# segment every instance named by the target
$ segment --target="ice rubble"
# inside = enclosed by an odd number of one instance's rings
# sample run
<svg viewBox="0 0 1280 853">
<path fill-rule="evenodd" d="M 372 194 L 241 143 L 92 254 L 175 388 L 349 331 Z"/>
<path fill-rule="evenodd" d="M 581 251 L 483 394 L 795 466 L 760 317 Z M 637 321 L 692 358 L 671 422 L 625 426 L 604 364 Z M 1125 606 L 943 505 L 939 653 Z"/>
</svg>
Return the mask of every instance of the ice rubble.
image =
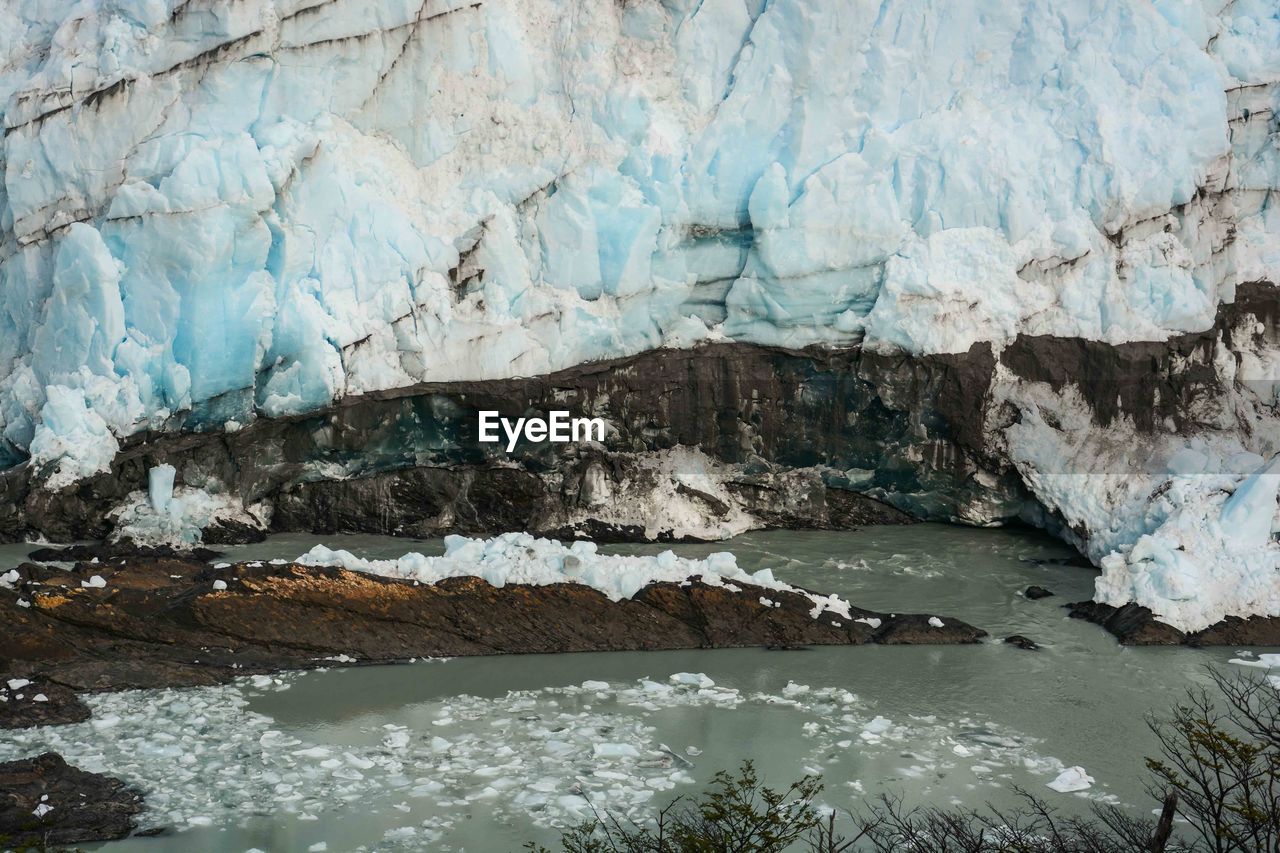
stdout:
<svg viewBox="0 0 1280 853">
<path fill-rule="evenodd" d="M 142 546 L 189 546 L 201 543 L 205 528 L 222 523 L 229 523 L 253 529 L 266 529 L 270 516 L 270 507 L 264 503 L 246 506 L 239 497 L 228 493 L 187 486 L 174 487 L 176 472 L 172 465 L 161 464 L 148 471 L 149 490 L 132 492 L 107 518 L 114 525 L 111 536 L 113 540 L 127 540 Z"/>
<path fill-rule="evenodd" d="M 321 814 L 334 821 L 351 808 L 400 815 L 403 850 L 446 839 L 464 807 L 479 803 L 500 822 L 527 821 L 538 827 L 564 827 L 590 817 L 591 808 L 641 820 L 661 793 L 670 798 L 694 783 L 689 763 L 658 736 L 689 738 L 691 715 L 785 706 L 801 763 L 831 777 L 852 776 L 855 780 L 825 793 L 832 803 L 845 808 L 862 798 L 863 786 L 855 777 L 880 767 L 892 778 L 911 780 L 912 791 L 927 799 L 946 789 L 989 790 L 1063 772 L 1062 761 L 1036 752 L 1037 741 L 971 717 L 910 716 L 894 721 L 874 713 L 873 704 L 845 689 L 790 683 L 777 692 L 746 691 L 693 672 L 623 683 L 585 681 L 581 685 L 510 691 L 500 697 L 452 696 L 406 708 L 406 723 L 366 724 L 344 735 L 339 726 L 291 730 L 249 707 L 253 694 L 287 689 L 300 679 L 326 676 L 294 674 L 242 679 L 233 685 L 179 690 L 131 691 L 86 696 L 94 718 L 87 723 L 17 730 L 0 742 L 0 761 L 52 750 L 82 769 L 118 776 L 142 788 L 146 802 L 140 828 L 185 830 L 247 822 L 264 812 L 294 818 L 297 837 L 322 837 L 324 825 L 308 828 Z M 681 754 L 696 756 L 704 751 L 695 743 L 672 741 Z"/>
<path fill-rule="evenodd" d="M 1000 382 L 996 390 L 1021 411 L 1021 419 L 1001 432 L 1010 458 L 1046 508 L 1058 515 L 1060 532 L 1083 549 L 1103 570 L 1096 583 L 1095 600 L 1115 606 L 1136 602 L 1179 630 L 1198 631 L 1230 615 L 1280 616 L 1280 545 L 1273 533 L 1280 529 L 1276 496 L 1280 485 L 1280 433 L 1259 428 L 1256 435 L 1270 459 L 1246 448 L 1234 432 L 1222 431 L 1188 439 L 1170 432 L 1144 438 L 1125 417 L 1100 430 L 1092 427 L 1093 412 L 1073 386 L 1054 392 L 1046 384 Z M 1229 397 L 1220 401 L 1227 411 L 1249 403 Z M 1086 530 L 1087 538 L 1072 532 Z"/>
<path fill-rule="evenodd" d="M 793 592 L 808 598 L 813 604 L 811 615 L 816 618 L 826 611 L 851 619 L 850 604 L 834 595 L 820 596 L 791 586 L 775 579 L 770 568 L 751 573 L 738 568 L 734 554 L 719 551 L 702 558 L 681 558 L 668 549 L 657 556 L 599 554 L 595 542 L 578 541 L 567 546 L 555 540 L 537 538 L 526 533 L 506 533 L 486 540 L 455 535 L 445 536 L 445 554 L 436 558 L 411 552 L 395 560 L 367 560 L 344 550 L 332 550 L 319 544 L 295 561 L 304 565 L 337 565 L 352 570 L 434 584 L 446 578 L 476 576 L 499 588 L 508 584 L 545 585 L 559 583 L 581 583 L 597 589 L 613 601 L 630 598 L 651 582 L 684 583 L 695 576 L 711 586 L 731 586 L 734 580 L 772 590 Z"/>
</svg>

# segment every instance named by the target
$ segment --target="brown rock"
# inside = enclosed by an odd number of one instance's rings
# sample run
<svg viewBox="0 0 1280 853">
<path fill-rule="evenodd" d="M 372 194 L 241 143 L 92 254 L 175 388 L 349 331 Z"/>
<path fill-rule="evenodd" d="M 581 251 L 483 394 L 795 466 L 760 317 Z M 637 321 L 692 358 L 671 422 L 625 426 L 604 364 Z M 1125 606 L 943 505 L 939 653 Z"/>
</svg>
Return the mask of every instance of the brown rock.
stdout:
<svg viewBox="0 0 1280 853">
<path fill-rule="evenodd" d="M 898 614 L 890 617 L 880 616 L 884 623 L 873 635 L 873 642 L 888 645 L 970 644 L 979 642 L 987 636 L 986 632 L 954 619 L 941 619 L 942 626 L 931 625 L 929 620 L 933 618 L 927 614 Z"/>
<path fill-rule="evenodd" d="M 335 568 L 241 563 L 219 571 L 190 560 L 140 559 L 97 569 L 106 581 L 105 588 L 82 588 L 76 574 L 34 565 L 20 590 L 33 604 L 21 609 L 12 600 L 0 601 L 0 619 L 9 619 L 15 629 L 0 637 L 0 669 L 81 691 L 213 684 L 248 673 L 317 666 L 336 655 L 349 655 L 363 662 L 393 661 L 416 657 L 582 651 L 923 643 L 944 644 L 976 642 L 985 632 L 948 617 L 942 629 L 928 625 L 929 615 L 891 616 L 855 608 L 849 619 L 826 611 L 815 619 L 807 596 L 752 586 L 706 585 L 696 578 L 682 584 L 652 583 L 631 599 L 614 602 L 590 586 L 574 584 L 492 586 L 478 577 L 452 578 L 430 586 Z M 880 619 L 876 630 L 858 618 Z"/>
</svg>

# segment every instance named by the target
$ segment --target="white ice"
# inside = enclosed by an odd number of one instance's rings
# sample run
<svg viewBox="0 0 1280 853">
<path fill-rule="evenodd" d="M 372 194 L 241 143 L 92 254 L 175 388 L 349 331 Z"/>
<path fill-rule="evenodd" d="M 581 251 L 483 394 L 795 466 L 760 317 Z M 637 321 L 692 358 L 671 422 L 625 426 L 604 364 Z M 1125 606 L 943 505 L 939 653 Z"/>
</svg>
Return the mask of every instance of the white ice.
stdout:
<svg viewBox="0 0 1280 853">
<path fill-rule="evenodd" d="M 826 611 L 850 618 L 849 603 L 835 596 L 819 596 L 778 581 L 768 568 L 751 574 L 739 568 L 732 552 L 715 552 L 704 558 L 683 558 L 668 550 L 656 556 L 611 555 L 599 554 L 597 544 L 580 540 L 569 545 L 523 533 L 508 533 L 487 539 L 476 539 L 455 535 L 445 536 L 445 554 L 436 558 L 412 552 L 394 560 L 371 560 L 318 544 L 296 561 L 304 565 L 336 565 L 352 570 L 434 584 L 445 578 L 475 576 L 497 587 L 513 584 L 544 585 L 558 583 L 579 583 L 593 587 L 614 601 L 632 597 L 648 584 L 656 582 L 681 583 L 696 576 L 711 586 L 724 586 L 735 580 L 772 590 L 795 592 L 810 599 L 814 619 Z"/>
</svg>

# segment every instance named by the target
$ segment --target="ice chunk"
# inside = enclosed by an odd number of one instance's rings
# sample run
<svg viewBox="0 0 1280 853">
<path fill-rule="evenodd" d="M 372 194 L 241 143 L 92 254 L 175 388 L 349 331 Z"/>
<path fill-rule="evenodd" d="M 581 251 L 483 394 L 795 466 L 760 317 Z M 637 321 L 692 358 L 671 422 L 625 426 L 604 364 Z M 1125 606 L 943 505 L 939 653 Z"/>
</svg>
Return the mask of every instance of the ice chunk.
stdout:
<svg viewBox="0 0 1280 853">
<path fill-rule="evenodd" d="M 593 747 L 594 755 L 599 758 L 637 758 L 640 754 L 638 750 L 631 744 L 619 743 L 596 743 Z"/>
<path fill-rule="evenodd" d="M 1064 770 L 1052 781 L 1047 783 L 1047 787 L 1062 793 L 1069 793 L 1087 790 L 1092 786 L 1095 780 L 1080 766 L 1072 766 Z"/>
<path fill-rule="evenodd" d="M 715 682 L 703 673 L 694 673 L 682 672 L 671 675 L 669 679 L 673 683 L 704 688 L 713 686 Z"/>
<path fill-rule="evenodd" d="M 172 465 L 162 464 L 151 468 L 148 472 L 148 497 L 151 508 L 158 514 L 167 513 L 173 493 L 176 470 Z"/>
</svg>

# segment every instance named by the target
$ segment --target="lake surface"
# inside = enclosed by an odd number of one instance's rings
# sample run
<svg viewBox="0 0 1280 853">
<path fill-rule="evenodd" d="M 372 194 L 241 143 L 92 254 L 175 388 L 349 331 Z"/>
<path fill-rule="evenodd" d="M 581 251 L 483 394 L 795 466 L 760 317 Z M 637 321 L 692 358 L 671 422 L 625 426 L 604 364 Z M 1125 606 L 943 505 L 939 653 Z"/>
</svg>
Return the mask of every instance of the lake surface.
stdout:
<svg viewBox="0 0 1280 853">
<path fill-rule="evenodd" d="M 677 795 L 696 793 L 713 773 L 752 758 L 768 782 L 781 788 L 807 772 L 824 775 L 823 803 L 843 810 L 881 792 L 900 794 L 911 803 L 1010 803 L 1014 784 L 1026 787 L 1066 810 L 1086 809 L 1094 799 L 1150 810 L 1142 788 L 1142 756 L 1153 750 L 1144 715 L 1164 711 L 1192 684 L 1206 683 L 1205 668 L 1237 656 L 1238 649 L 1123 648 L 1099 627 L 1068 618 L 1061 604 L 1090 597 L 1095 571 L 1031 561 L 1069 557 L 1070 549 L 1036 531 L 971 529 L 930 524 L 854 531 L 752 533 L 721 543 L 670 547 L 689 557 L 729 549 L 747 571 L 770 567 L 779 578 L 878 610 L 948 614 L 988 630 L 993 639 L 979 646 L 818 648 L 801 651 L 734 650 L 439 659 L 398 666 L 348 667 L 337 659 L 328 670 L 248 679 L 220 688 L 125 693 L 91 698 L 96 719 L 86 724 L 0 734 L 0 761 L 54 748 L 74 764 L 134 781 L 148 793 L 147 825 L 181 830 L 89 848 L 115 852 L 303 850 L 325 841 L 328 850 L 518 850 L 530 839 L 552 845 L 558 832 L 594 807 L 640 818 Z M 319 541 L 373 558 L 443 551 L 441 543 L 378 537 L 281 535 L 261 544 L 229 549 L 227 559 L 296 558 Z M 1064 767 L 1082 765 L 1097 782 L 1086 792 L 1062 795 L 1045 787 Z M 998 641 L 1017 632 L 1045 646 L 1031 653 Z M 1029 602 L 1018 593 L 1033 582 L 1056 592 L 1053 598 Z M 27 548 L 0 547 L 0 570 L 19 561 Z M 606 552 L 657 553 L 669 546 L 608 546 Z"/>
</svg>

